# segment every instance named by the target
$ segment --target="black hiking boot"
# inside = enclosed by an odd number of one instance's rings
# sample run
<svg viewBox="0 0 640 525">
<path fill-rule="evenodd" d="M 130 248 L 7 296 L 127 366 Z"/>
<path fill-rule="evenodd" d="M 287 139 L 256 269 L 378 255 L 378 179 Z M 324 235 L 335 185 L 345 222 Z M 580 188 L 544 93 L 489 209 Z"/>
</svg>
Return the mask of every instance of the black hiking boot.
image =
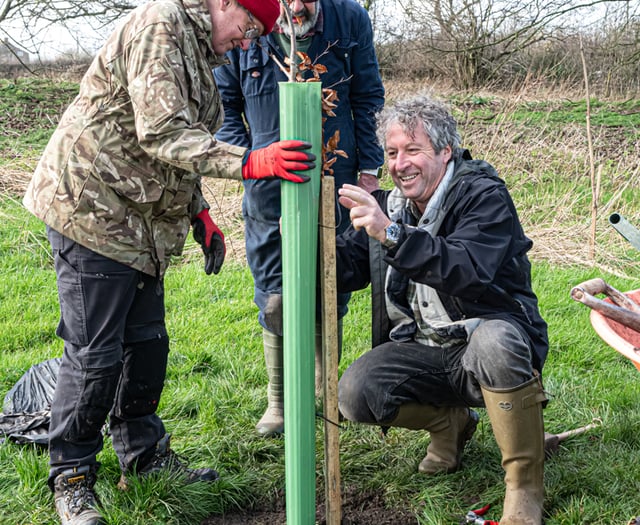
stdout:
<svg viewBox="0 0 640 525">
<path fill-rule="evenodd" d="M 96 480 L 96 467 L 87 465 L 63 471 L 54 480 L 54 497 L 56 510 L 61 520 L 62 525 L 104 525 L 105 523 L 96 509 L 97 498 L 93 490 Z"/>
<path fill-rule="evenodd" d="M 170 434 L 166 434 L 156 445 L 156 449 L 154 454 L 146 464 L 141 468 L 134 468 L 133 472 L 140 476 L 145 476 L 159 472 L 168 471 L 173 474 L 183 477 L 186 484 L 202 481 L 205 482 L 211 482 L 216 481 L 219 477 L 218 472 L 210 468 L 205 468 L 191 469 L 187 467 L 187 462 L 176 453 L 170 449 Z M 120 490 L 128 490 L 128 483 L 127 476 L 123 473 L 117 485 Z"/>
</svg>

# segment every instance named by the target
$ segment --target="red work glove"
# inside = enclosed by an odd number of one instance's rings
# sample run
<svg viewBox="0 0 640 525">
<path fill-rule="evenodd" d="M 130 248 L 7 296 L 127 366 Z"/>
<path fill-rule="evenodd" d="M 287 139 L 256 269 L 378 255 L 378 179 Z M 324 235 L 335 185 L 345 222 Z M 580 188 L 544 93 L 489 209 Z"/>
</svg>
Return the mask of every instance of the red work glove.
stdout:
<svg viewBox="0 0 640 525">
<path fill-rule="evenodd" d="M 315 167 L 315 154 L 302 151 L 313 147 L 310 143 L 297 140 L 287 140 L 273 143 L 266 147 L 249 151 L 242 169 L 243 179 L 260 179 L 277 177 L 292 182 L 300 183 L 309 181 L 309 176 L 293 173 L 293 171 L 306 171 Z"/>
<path fill-rule="evenodd" d="M 201 245 L 205 259 L 205 265 L 204 269 L 206 274 L 210 275 L 211 273 L 218 274 L 225 258 L 226 250 L 224 239 L 224 235 L 212 220 L 207 209 L 203 209 L 196 217 L 192 223 L 194 239 Z"/>
</svg>

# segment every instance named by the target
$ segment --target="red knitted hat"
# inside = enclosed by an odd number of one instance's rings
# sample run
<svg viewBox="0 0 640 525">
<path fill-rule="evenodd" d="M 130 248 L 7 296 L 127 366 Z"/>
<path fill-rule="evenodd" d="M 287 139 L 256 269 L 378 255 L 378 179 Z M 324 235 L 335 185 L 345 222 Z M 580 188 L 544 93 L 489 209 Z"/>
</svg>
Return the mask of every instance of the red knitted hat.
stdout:
<svg viewBox="0 0 640 525">
<path fill-rule="evenodd" d="M 280 14 L 280 4 L 279 0 L 238 0 L 239 5 L 240 4 L 254 15 L 264 26 L 264 35 L 270 33 L 274 25 Z"/>
</svg>

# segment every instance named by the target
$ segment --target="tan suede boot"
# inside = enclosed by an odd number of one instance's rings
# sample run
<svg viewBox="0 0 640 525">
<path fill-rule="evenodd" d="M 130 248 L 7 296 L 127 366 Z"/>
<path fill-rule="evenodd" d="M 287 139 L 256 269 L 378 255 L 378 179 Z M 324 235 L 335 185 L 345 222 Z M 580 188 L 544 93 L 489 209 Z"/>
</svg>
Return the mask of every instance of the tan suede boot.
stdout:
<svg viewBox="0 0 640 525">
<path fill-rule="evenodd" d="M 265 329 L 263 331 L 263 341 L 265 361 L 267 373 L 269 380 L 267 391 L 268 406 L 265 412 L 255 427 L 258 434 L 264 437 L 269 437 L 284 433 L 284 382 L 283 359 L 283 338 Z"/>
<path fill-rule="evenodd" d="M 476 412 L 466 407 L 440 407 L 412 403 L 401 406 L 396 417 L 389 425 L 413 429 L 424 429 L 430 432 L 431 441 L 427 449 L 427 454 L 418 467 L 419 472 L 429 476 L 440 473 L 452 473 L 460 469 L 462 456 L 466 443 L 470 440 L 476 429 L 479 417 Z"/>
<path fill-rule="evenodd" d="M 482 387 L 482 392 L 495 438 L 502 454 L 502 464 L 505 474 L 506 489 L 503 512 L 499 525 L 541 525 L 544 495 L 544 431 L 542 405 L 546 398 L 542 385 L 538 376 L 516 388 L 508 389 L 493 389 Z"/>
</svg>

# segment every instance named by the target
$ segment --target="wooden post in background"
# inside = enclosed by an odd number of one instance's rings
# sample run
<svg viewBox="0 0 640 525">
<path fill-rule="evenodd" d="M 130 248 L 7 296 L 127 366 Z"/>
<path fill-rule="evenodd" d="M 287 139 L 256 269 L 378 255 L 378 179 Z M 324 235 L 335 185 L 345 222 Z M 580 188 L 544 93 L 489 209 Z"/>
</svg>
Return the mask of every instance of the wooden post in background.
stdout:
<svg viewBox="0 0 640 525">
<path fill-rule="evenodd" d="M 335 182 L 333 176 L 323 176 L 321 180 L 320 231 L 322 314 L 323 368 L 323 390 L 325 465 L 324 463 L 326 520 L 326 525 L 341 525 L 341 500 L 339 452 L 338 399 L 338 365 L 339 359 L 337 309 L 335 229 Z"/>
</svg>

